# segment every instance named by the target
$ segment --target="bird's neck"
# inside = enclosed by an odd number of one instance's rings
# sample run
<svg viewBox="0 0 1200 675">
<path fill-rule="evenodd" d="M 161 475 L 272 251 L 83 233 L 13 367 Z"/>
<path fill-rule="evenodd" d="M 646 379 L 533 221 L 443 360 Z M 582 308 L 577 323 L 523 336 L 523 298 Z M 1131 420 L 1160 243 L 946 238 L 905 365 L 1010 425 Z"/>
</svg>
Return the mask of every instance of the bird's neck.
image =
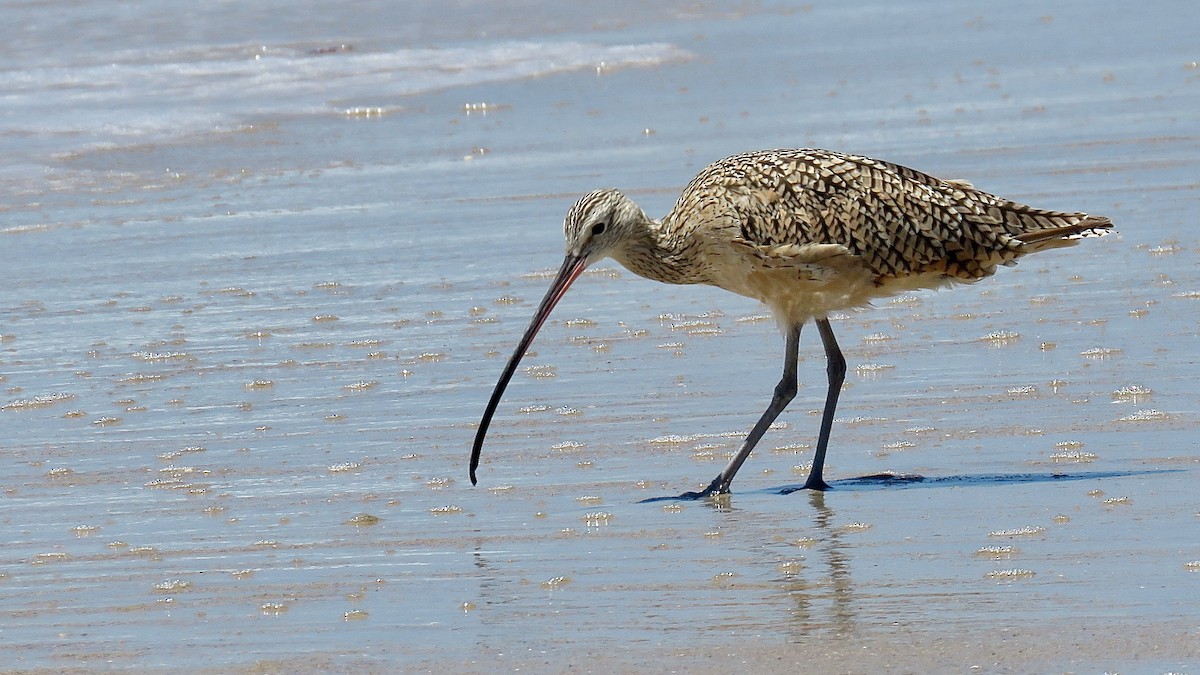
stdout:
<svg viewBox="0 0 1200 675">
<path fill-rule="evenodd" d="M 697 272 L 704 267 L 695 265 L 693 259 L 694 247 L 688 238 L 672 232 L 659 221 L 647 219 L 645 227 L 638 230 L 637 235 L 627 240 L 626 245 L 613 253 L 613 257 L 626 268 L 642 277 L 665 283 L 680 284 L 709 283 Z"/>
</svg>

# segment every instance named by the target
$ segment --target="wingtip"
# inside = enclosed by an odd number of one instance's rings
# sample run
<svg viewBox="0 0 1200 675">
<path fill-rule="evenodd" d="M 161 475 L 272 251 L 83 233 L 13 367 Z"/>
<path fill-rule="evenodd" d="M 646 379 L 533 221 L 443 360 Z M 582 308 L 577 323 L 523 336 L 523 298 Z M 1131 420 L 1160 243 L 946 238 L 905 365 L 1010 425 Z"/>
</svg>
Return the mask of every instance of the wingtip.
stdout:
<svg viewBox="0 0 1200 675">
<path fill-rule="evenodd" d="M 1089 215 L 1082 220 L 1079 225 L 1083 228 L 1079 235 L 1082 237 L 1095 237 L 1104 236 L 1115 231 L 1113 222 L 1109 217 Z"/>
</svg>

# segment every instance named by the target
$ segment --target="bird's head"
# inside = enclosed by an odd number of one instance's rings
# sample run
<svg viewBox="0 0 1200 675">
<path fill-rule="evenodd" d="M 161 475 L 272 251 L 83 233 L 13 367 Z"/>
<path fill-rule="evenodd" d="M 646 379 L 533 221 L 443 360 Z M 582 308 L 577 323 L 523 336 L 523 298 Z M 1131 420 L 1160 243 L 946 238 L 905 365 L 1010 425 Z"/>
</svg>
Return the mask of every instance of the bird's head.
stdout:
<svg viewBox="0 0 1200 675">
<path fill-rule="evenodd" d="M 633 240 L 639 232 L 644 231 L 651 220 L 638 206 L 617 189 L 606 188 L 589 193 L 578 200 L 568 212 L 564 220 L 564 233 L 567 256 L 584 260 L 586 266 L 616 253 L 627 243 Z"/>
</svg>

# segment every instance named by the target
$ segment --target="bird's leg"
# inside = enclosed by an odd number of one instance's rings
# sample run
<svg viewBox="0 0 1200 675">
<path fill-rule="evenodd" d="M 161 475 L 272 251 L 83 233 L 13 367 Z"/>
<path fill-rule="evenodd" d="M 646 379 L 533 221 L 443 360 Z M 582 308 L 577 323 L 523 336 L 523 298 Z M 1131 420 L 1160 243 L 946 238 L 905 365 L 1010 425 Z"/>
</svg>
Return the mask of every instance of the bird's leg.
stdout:
<svg viewBox="0 0 1200 675">
<path fill-rule="evenodd" d="M 706 489 L 700 492 L 689 492 L 679 496 L 682 498 L 699 498 L 729 492 L 729 487 L 736 474 L 766 431 L 795 396 L 798 388 L 797 367 L 800 336 L 802 325 L 798 323 L 789 329 L 786 338 L 784 370 L 781 379 L 775 388 L 770 404 L 748 435 L 738 453 Z"/>
<path fill-rule="evenodd" d="M 808 489 L 825 490 L 829 488 L 822 476 L 824 462 L 836 407 L 846 370 L 846 363 L 827 318 L 817 319 L 816 324 L 821 336 L 827 359 L 828 390 L 819 433 L 818 442 L 811 470 L 804 487 Z"/>
</svg>

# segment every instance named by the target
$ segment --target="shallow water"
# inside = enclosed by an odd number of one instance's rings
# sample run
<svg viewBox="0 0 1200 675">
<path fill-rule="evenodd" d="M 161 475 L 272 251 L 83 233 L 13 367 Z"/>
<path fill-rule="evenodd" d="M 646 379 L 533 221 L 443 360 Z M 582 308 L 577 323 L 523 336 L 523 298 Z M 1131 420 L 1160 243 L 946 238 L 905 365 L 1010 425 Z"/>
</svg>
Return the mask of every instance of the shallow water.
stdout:
<svg viewBox="0 0 1200 675">
<path fill-rule="evenodd" d="M 720 670 L 739 665 L 790 672 L 796 663 L 845 672 L 978 666 L 986 670 L 1196 670 L 1200 543 L 1196 384 L 1200 291 L 1194 237 L 1200 90 L 1189 2 L 1142 7 L 1017 3 L 1001 13 L 917 1 L 863 6 L 763 4 L 741 9 L 568 5 L 530 22 L 475 7 L 447 16 L 437 4 L 328 16 L 324 5 L 209 11 L 180 24 L 171 5 L 133 3 L 113 15 L 49 2 L 10 9 L 25 33 L 4 43 L 5 145 L 0 235 L 7 280 L 0 288 L 1 638 L 7 669 L 416 670 Z M 898 298 L 833 320 L 850 365 L 827 464 L 831 493 L 792 492 L 804 479 L 824 393 L 824 366 L 811 327 L 802 340 L 801 393 L 741 472 L 729 499 L 710 503 L 643 501 L 708 484 L 766 404 L 781 365 L 782 339 L 761 306 L 714 289 L 658 286 L 608 264 L 587 273 L 562 302 L 500 404 L 474 488 L 465 477 L 470 442 L 486 397 L 561 257 L 560 217 L 580 192 L 618 185 L 657 215 L 706 162 L 750 148 L 812 145 L 880 156 L 1044 207 L 1108 214 L 1120 234 L 1039 255 L 974 286 Z M 49 48 L 64 30 L 81 36 L 77 44 Z M 918 479 L 863 479 L 884 472 Z"/>
</svg>

